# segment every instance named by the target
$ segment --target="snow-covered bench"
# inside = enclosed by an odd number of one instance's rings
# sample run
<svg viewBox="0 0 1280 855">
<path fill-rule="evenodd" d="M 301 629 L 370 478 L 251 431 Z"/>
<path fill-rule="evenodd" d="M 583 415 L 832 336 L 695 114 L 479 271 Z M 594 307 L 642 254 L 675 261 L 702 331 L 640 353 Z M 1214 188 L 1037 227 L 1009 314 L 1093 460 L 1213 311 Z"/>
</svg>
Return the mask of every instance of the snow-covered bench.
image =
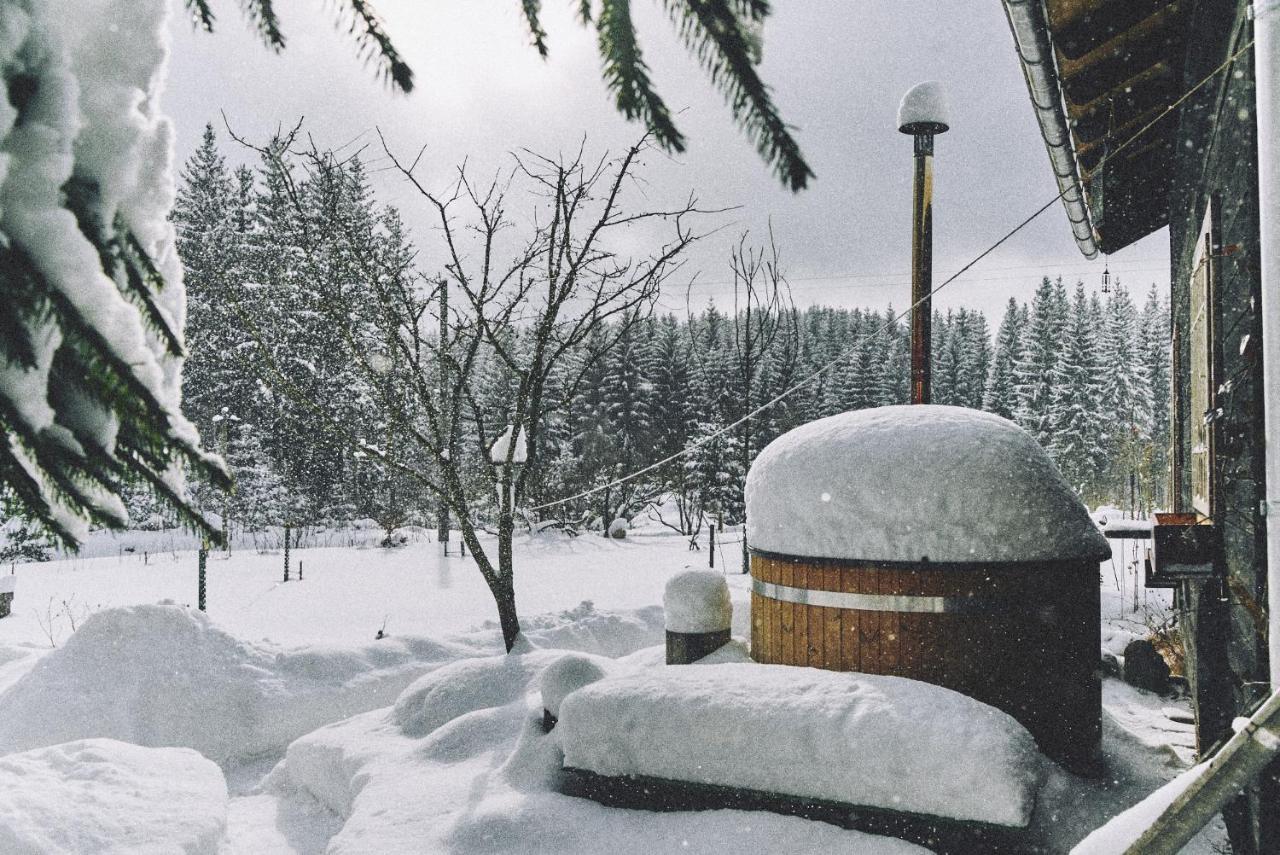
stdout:
<svg viewBox="0 0 1280 855">
<path fill-rule="evenodd" d="M 570 693 L 560 704 L 557 727 L 570 791 L 610 804 L 655 809 L 739 808 L 772 810 L 822 819 L 848 827 L 900 836 L 945 851 L 994 851 L 1013 843 L 1030 821 L 1043 771 L 1042 760 L 1029 733 L 1009 715 L 958 693 L 910 679 L 758 664 L 725 664 L 712 667 L 664 667 L 606 677 Z"/>
</svg>

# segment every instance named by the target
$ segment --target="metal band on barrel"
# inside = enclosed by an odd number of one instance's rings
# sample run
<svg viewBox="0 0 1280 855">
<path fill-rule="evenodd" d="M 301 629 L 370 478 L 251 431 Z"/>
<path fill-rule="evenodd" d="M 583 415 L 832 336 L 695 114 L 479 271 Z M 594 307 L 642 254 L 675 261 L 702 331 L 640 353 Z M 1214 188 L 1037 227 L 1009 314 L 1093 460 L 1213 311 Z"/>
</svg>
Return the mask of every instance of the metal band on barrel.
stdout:
<svg viewBox="0 0 1280 855">
<path fill-rule="evenodd" d="M 987 597 L 950 597 L 919 595 L 868 594 L 797 588 L 764 581 L 753 577 L 752 584 L 753 592 L 766 598 L 803 605 L 855 610 L 881 612 L 950 614 L 968 614 L 1001 612 L 1009 607 L 1005 600 Z"/>
</svg>

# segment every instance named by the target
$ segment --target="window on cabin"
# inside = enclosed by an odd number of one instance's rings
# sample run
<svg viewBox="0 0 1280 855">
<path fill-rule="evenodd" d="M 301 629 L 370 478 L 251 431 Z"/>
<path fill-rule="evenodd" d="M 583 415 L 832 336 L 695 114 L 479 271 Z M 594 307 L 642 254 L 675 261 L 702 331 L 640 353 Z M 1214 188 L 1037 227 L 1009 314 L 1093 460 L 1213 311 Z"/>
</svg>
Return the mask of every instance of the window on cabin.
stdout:
<svg viewBox="0 0 1280 855">
<path fill-rule="evenodd" d="M 1213 282 L 1211 209 L 1206 214 L 1193 258 L 1193 270 L 1190 283 L 1189 378 L 1190 475 L 1192 509 L 1205 517 L 1212 517 L 1213 503 L 1213 457 L 1214 365 Z"/>
</svg>

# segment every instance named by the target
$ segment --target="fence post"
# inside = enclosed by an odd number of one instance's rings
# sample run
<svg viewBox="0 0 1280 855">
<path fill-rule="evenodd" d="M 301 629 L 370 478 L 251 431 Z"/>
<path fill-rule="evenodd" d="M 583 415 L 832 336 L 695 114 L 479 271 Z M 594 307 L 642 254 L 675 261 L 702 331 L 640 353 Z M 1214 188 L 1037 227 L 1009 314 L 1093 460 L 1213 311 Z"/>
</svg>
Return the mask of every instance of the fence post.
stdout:
<svg viewBox="0 0 1280 855">
<path fill-rule="evenodd" d="M 727 583 L 722 575 L 709 571 L 687 570 L 672 576 L 665 586 L 663 604 L 666 635 L 666 664 L 671 665 L 692 664 L 730 642 L 732 605 Z"/>
<path fill-rule="evenodd" d="M 714 522 L 709 522 L 709 569 L 715 569 L 715 542 L 716 526 Z"/>
<path fill-rule="evenodd" d="M 291 528 L 289 524 L 284 525 L 284 570 L 283 581 L 286 582 L 290 581 L 290 542 Z"/>
<path fill-rule="evenodd" d="M 750 571 L 749 550 L 747 540 L 747 530 L 745 520 L 742 531 L 742 537 L 741 541 L 742 547 L 742 568 L 741 573 L 746 576 Z"/>
<path fill-rule="evenodd" d="M 201 612 L 206 610 L 206 573 L 208 549 L 208 545 L 207 541 L 202 541 L 202 545 L 198 552 L 198 608 Z"/>
</svg>

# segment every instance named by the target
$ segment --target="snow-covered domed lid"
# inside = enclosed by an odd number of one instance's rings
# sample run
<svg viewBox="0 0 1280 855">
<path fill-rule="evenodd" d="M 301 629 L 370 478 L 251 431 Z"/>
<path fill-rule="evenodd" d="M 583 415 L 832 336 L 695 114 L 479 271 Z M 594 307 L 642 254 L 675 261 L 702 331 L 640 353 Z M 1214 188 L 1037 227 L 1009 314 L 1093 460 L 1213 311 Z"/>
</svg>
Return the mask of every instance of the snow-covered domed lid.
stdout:
<svg viewBox="0 0 1280 855">
<path fill-rule="evenodd" d="M 1013 562 L 1103 559 L 1111 555 L 1109 545 L 1045 451 L 1027 432 L 1002 417 L 966 408 L 931 405 L 911 405 L 858 410 L 818 420 L 791 431 L 769 444 L 754 461 L 746 482 L 748 540 L 753 549 L 801 557 L 904 562 Z"/>
<path fill-rule="evenodd" d="M 898 125 L 900 132 L 907 134 L 928 133 L 943 133 L 949 129 L 949 117 L 946 103 L 941 84 L 935 81 L 925 81 L 911 88 L 904 96 L 900 104 L 898 114 Z"/>
</svg>

